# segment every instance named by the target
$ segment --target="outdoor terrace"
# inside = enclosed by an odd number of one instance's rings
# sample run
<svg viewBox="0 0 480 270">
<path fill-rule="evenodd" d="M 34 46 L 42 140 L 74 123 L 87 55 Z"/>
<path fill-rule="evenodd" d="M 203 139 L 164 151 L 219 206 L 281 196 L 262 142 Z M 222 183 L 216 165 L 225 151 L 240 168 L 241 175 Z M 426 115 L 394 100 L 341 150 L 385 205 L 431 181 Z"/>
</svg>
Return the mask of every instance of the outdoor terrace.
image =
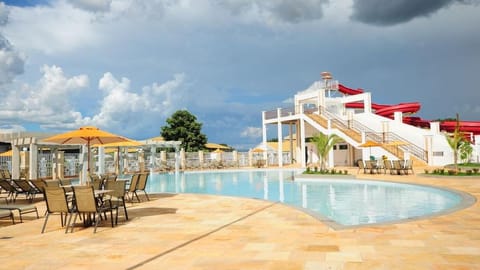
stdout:
<svg viewBox="0 0 480 270">
<path fill-rule="evenodd" d="M 137 203 L 128 203 L 130 221 L 125 221 L 120 210 L 119 225 L 113 228 L 104 222 L 93 235 L 93 228 L 77 228 L 73 233 L 65 234 L 57 217 L 51 217 L 45 234 L 40 234 L 43 218 L 35 219 L 33 215 L 25 215 L 26 222 L 11 226 L 9 220 L 1 220 L 0 237 L 0 266 L 5 269 L 128 269 L 266 269 L 478 269 L 480 264 L 480 210 L 478 202 L 469 208 L 450 214 L 427 219 L 389 225 L 367 226 L 353 229 L 335 230 L 304 212 L 282 204 L 253 199 L 186 194 L 160 194 L 152 197 L 152 201 Z M 356 176 L 433 185 L 451 188 L 470 193 L 478 199 L 480 195 L 480 182 L 474 178 L 444 178 L 422 177 L 419 170 L 415 176 L 363 175 Z M 40 214 L 45 211 L 44 202 L 38 202 Z M 356 173 L 357 168 L 349 168 L 351 173 Z"/>
</svg>

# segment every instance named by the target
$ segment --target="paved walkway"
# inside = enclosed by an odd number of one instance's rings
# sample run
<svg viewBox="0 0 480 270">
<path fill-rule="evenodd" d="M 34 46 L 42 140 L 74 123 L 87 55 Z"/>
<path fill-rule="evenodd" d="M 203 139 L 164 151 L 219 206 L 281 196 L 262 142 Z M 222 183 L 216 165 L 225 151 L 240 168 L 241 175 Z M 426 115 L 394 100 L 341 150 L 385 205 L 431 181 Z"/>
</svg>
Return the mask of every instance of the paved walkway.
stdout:
<svg viewBox="0 0 480 270">
<path fill-rule="evenodd" d="M 0 269 L 7 269 L 318 269 L 480 269 L 480 207 L 478 203 L 466 209 L 446 215 L 428 219 L 390 225 L 369 226 L 352 229 L 335 230 L 318 220 L 301 211 L 281 204 L 252 199 L 180 194 L 176 195 L 158 195 L 148 202 L 129 204 L 129 215 L 131 219 L 126 222 L 121 215 L 118 227 L 112 228 L 106 223 L 93 235 L 93 228 L 75 228 L 74 233 L 64 234 L 57 216 L 50 218 L 45 235 L 40 233 L 44 218 L 36 219 L 30 214 L 26 214 L 27 221 L 22 224 L 6 226 L 8 220 L 0 220 Z M 480 179 L 453 179 L 412 176 L 381 176 L 374 177 L 399 181 L 436 185 L 452 188 L 470 193 L 478 199 L 480 195 Z M 45 211 L 44 202 L 39 202 L 40 212 Z"/>
</svg>

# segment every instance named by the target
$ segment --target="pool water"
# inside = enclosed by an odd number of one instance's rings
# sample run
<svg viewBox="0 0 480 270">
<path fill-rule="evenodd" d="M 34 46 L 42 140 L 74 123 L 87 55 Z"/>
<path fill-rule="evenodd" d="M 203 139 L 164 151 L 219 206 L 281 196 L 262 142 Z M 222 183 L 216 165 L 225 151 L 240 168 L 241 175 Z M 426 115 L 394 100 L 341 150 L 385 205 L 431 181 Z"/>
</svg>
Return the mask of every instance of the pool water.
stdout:
<svg viewBox="0 0 480 270">
<path fill-rule="evenodd" d="M 255 198 L 284 203 L 304 210 L 323 219 L 345 226 L 393 222 L 437 214 L 458 206 L 462 201 L 462 196 L 450 191 L 424 186 L 377 181 L 334 179 L 305 179 L 293 181 L 294 176 L 302 172 L 297 170 L 253 170 L 249 171 L 226 171 L 188 172 L 176 174 L 152 174 L 148 180 L 147 193 L 188 193 L 211 194 Z"/>
</svg>

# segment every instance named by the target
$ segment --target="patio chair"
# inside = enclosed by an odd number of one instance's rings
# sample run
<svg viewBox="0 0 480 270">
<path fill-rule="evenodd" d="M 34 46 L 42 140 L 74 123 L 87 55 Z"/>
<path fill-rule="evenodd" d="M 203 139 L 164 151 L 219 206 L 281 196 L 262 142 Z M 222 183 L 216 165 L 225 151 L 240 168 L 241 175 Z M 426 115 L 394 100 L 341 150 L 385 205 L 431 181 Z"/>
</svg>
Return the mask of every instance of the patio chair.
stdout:
<svg viewBox="0 0 480 270">
<path fill-rule="evenodd" d="M 115 174 L 108 174 L 106 177 L 106 181 L 116 181 L 117 179 L 117 175 Z"/>
<path fill-rule="evenodd" d="M 398 175 L 406 175 L 408 174 L 408 170 L 405 170 L 405 168 L 400 160 L 393 160 L 393 166 L 395 170 Z"/>
<path fill-rule="evenodd" d="M 93 189 L 99 190 L 103 188 L 103 181 L 102 177 L 101 177 L 97 175 L 91 175 L 90 177 L 91 185 L 95 188 Z"/>
<path fill-rule="evenodd" d="M 32 185 L 31 185 L 29 181 L 25 179 L 16 179 L 12 182 L 22 191 L 20 192 L 26 195 L 26 199 L 32 202 L 36 194 L 42 194 L 42 191 L 41 191 Z"/>
<path fill-rule="evenodd" d="M 386 174 L 387 169 L 392 175 L 396 173 L 395 167 L 394 169 L 392 163 L 390 160 L 384 160 L 384 164 L 385 172 Z"/>
<path fill-rule="evenodd" d="M 357 172 L 357 174 L 361 171 L 363 170 L 363 172 L 365 175 L 367 171 L 366 170 L 365 165 L 363 160 L 358 160 L 357 165 L 358 163 L 358 168 L 359 168 Z"/>
<path fill-rule="evenodd" d="M 375 161 L 368 160 L 366 161 L 365 162 L 365 168 L 370 174 L 374 174 L 379 173 L 379 171 L 374 163 Z"/>
<path fill-rule="evenodd" d="M 61 218 L 61 225 L 62 227 L 66 226 L 65 234 L 68 228 L 67 219 L 70 213 L 69 221 L 71 220 L 71 216 L 74 212 L 74 208 L 69 206 L 65 190 L 64 188 L 58 186 L 56 187 L 45 187 L 44 192 L 45 199 L 46 203 L 47 211 L 41 233 L 44 233 L 48 219 L 51 214 L 59 213 Z"/>
<path fill-rule="evenodd" d="M 70 179 L 59 179 L 59 182 L 61 186 L 71 186 L 72 184 L 72 180 Z"/>
<path fill-rule="evenodd" d="M 147 199 L 148 202 L 149 200 L 149 198 L 147 193 L 146 192 L 146 186 L 149 174 L 145 173 L 141 173 L 138 178 L 138 181 L 135 189 L 133 192 L 139 203 L 140 202 L 141 202 L 139 198 L 137 193 L 138 191 L 142 191 L 145 195 Z"/>
<path fill-rule="evenodd" d="M 73 232 L 74 225 L 79 214 L 87 215 L 87 218 L 84 219 L 84 224 L 89 225 L 88 222 L 93 221 L 95 226 L 94 233 L 96 233 L 97 227 L 101 219 L 101 215 L 110 212 L 111 224 L 114 228 L 113 212 L 113 208 L 110 201 L 106 200 L 101 203 L 100 204 L 95 195 L 93 186 L 74 186 L 73 188 L 74 198 L 76 209 L 74 218 L 73 223 L 67 222 L 67 232 L 69 227 L 71 227 L 71 232 Z M 118 217 L 118 209 L 116 212 L 116 220 Z M 93 220 L 91 219 L 93 214 Z"/>
<path fill-rule="evenodd" d="M 131 194 L 131 198 L 128 199 L 131 201 L 133 201 L 133 196 L 135 193 L 135 192 L 137 185 L 140 174 L 136 173 L 132 175 L 127 191 L 127 197 L 130 193 Z"/>
<path fill-rule="evenodd" d="M 14 217 L 12 211 L 8 210 L 0 209 L 0 219 L 3 218 L 10 218 L 12 222 L 12 224 L 16 224 L 15 223 Z"/>
<path fill-rule="evenodd" d="M 0 204 L 0 209 L 7 210 L 11 210 L 11 211 L 15 210 L 19 212 L 20 221 L 22 224 L 23 220 L 23 214 L 31 213 L 35 212 L 38 220 L 39 217 L 37 207 L 33 204 Z"/>
<path fill-rule="evenodd" d="M 111 202 L 113 207 L 117 207 L 118 208 L 122 206 L 123 206 L 126 220 L 128 220 L 128 215 L 126 207 L 125 199 L 126 189 L 125 185 L 125 181 L 117 181 L 109 180 L 106 182 L 105 189 L 107 190 L 111 190 L 113 191 L 108 194 L 108 198 Z"/>
<path fill-rule="evenodd" d="M 50 187 L 59 187 L 60 185 L 60 181 L 58 180 L 43 180 L 45 184 L 45 186 Z"/>
<path fill-rule="evenodd" d="M 405 169 L 407 172 L 408 174 L 408 171 L 411 171 L 412 174 L 414 174 L 413 165 L 413 160 L 409 159 L 405 161 Z"/>
</svg>

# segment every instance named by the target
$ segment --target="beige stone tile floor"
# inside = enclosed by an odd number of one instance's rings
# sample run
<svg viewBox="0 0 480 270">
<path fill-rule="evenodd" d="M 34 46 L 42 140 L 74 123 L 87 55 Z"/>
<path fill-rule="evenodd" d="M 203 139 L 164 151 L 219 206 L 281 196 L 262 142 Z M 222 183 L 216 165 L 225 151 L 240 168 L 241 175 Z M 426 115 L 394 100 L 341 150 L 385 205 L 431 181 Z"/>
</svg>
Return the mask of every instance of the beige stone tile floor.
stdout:
<svg viewBox="0 0 480 270">
<path fill-rule="evenodd" d="M 92 228 L 76 227 L 73 233 L 65 234 L 58 216 L 54 216 L 49 220 L 46 233 L 40 233 L 44 218 L 37 219 L 31 214 L 25 215 L 26 222 L 10 226 L 8 220 L 0 220 L 0 269 L 480 269 L 480 208 L 477 201 L 470 207 L 450 214 L 402 223 L 336 230 L 300 210 L 285 205 L 254 199 L 185 194 L 159 194 L 147 202 L 128 204 L 130 220 L 126 222 L 120 211 L 119 224 L 115 229 L 103 222 L 95 235 Z M 478 199 L 480 195 L 480 178 L 462 179 L 422 177 L 418 175 L 413 176 L 367 175 L 358 175 L 357 178 L 370 178 L 419 183 L 451 188 L 469 193 Z M 42 216 L 45 209 L 44 202 L 37 201 Z"/>
</svg>

